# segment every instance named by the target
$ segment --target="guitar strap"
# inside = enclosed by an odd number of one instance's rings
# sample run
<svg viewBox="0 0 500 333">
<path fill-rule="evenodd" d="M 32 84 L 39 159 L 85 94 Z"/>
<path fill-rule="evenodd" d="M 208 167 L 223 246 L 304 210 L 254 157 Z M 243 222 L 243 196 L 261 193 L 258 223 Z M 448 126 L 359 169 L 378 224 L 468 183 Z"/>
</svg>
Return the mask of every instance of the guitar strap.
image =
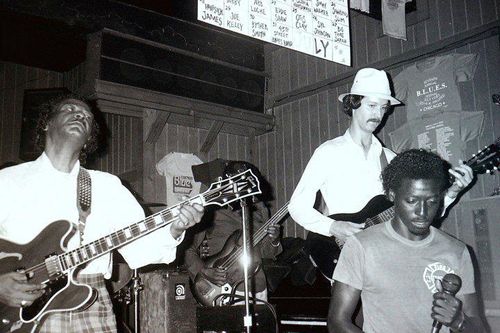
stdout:
<svg viewBox="0 0 500 333">
<path fill-rule="evenodd" d="M 91 178 L 88 172 L 85 168 L 81 167 L 80 168 L 77 180 L 77 205 L 79 213 L 78 229 L 80 238 L 80 243 L 82 243 L 86 220 L 91 211 Z"/>
<path fill-rule="evenodd" d="M 380 156 L 380 161 L 381 171 L 385 170 L 384 169 L 388 164 L 388 160 L 387 160 L 385 152 L 383 148 L 382 149 Z"/>
</svg>

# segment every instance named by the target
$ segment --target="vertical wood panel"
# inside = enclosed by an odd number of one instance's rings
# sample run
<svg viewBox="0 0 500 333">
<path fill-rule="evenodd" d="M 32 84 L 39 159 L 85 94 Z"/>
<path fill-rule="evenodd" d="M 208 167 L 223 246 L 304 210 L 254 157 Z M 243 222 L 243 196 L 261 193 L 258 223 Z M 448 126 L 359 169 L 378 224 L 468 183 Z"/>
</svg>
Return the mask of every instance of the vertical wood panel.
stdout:
<svg viewBox="0 0 500 333">
<path fill-rule="evenodd" d="M 441 0 L 437 2 L 438 15 L 437 19 L 439 23 L 439 38 L 441 39 L 446 38 L 453 35 L 452 11 L 450 0 Z"/>
<path fill-rule="evenodd" d="M 274 167 L 277 172 L 274 178 L 277 201 L 290 196 L 314 148 L 326 140 L 343 134 L 348 127 L 349 119 L 342 111 L 342 105 L 337 100 L 338 95 L 350 90 L 350 83 L 342 86 L 333 86 L 328 89 L 276 108 L 276 129 L 271 133 L 265 135 L 266 139 L 255 141 L 259 148 L 267 151 L 267 169 Z M 358 13 L 350 13 L 352 54 L 353 66 L 349 67 L 330 62 L 325 63 L 325 74 L 328 79 L 360 67 L 368 66 L 372 63 L 405 53 L 466 31 L 499 19 L 499 5 L 497 0 L 428 0 L 429 7 L 428 18 L 407 27 L 407 41 L 402 41 L 382 35 L 381 22 Z M 482 137 L 467 144 L 467 153 L 471 153 L 498 136 L 500 131 L 500 113 L 491 102 L 491 94 L 500 92 L 498 61 L 500 57 L 498 49 L 498 35 L 487 41 L 483 41 L 448 52 L 462 53 L 475 52 L 480 54 L 482 64 L 472 82 L 459 83 L 466 111 L 483 110 L 487 113 L 485 123 L 488 127 Z M 311 61 L 311 57 L 287 49 L 290 61 L 288 72 L 273 70 L 272 79 L 279 81 L 288 80 L 288 91 L 286 82 L 280 82 L 280 96 L 311 83 L 313 76 L 311 71 L 316 72 L 316 81 L 322 80 L 321 71 L 321 61 Z M 388 134 L 406 123 L 406 107 L 397 107 L 389 117 L 384 127 L 377 135 L 386 145 L 390 146 Z M 498 176 L 487 178 L 481 177 L 469 195 L 474 197 L 487 195 L 499 183 Z M 303 237 L 303 230 L 292 226 L 293 220 L 287 219 L 286 235 Z M 273 66 L 280 66 L 283 52 L 278 47 L 277 51 L 269 53 Z M 392 77 L 411 64 L 389 70 Z M 262 160 L 266 154 L 260 151 L 259 163 L 266 164 Z M 289 146 L 291 139 L 293 143 L 293 152 Z"/>
<path fill-rule="evenodd" d="M 451 7 L 452 13 L 451 13 L 453 20 L 453 30 L 456 35 L 456 33 L 460 33 L 467 30 L 467 18 L 465 8 L 465 2 L 462 0 L 454 0 Z"/>
</svg>

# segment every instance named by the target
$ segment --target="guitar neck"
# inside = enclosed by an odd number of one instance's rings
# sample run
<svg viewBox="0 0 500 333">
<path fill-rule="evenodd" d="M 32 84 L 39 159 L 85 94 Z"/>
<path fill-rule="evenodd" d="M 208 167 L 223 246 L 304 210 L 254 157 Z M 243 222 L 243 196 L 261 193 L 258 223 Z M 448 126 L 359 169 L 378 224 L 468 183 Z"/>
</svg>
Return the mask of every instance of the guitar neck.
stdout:
<svg viewBox="0 0 500 333">
<path fill-rule="evenodd" d="M 247 241 L 249 246 L 254 247 L 264 239 L 266 238 L 267 234 L 267 229 L 271 226 L 278 224 L 281 220 L 288 212 L 288 202 L 283 206 L 267 221 L 256 231 L 254 233 L 251 242 Z M 227 268 L 233 265 L 235 261 L 239 260 L 243 252 L 243 247 L 240 247 L 227 258 L 219 267 Z"/>
<path fill-rule="evenodd" d="M 288 212 L 288 202 L 283 206 L 267 221 L 254 233 L 253 239 L 252 246 L 255 246 L 264 239 L 267 235 L 267 229 L 271 226 L 277 225 L 281 220 Z"/>
<path fill-rule="evenodd" d="M 65 271 L 84 264 L 96 258 L 134 241 L 146 235 L 170 224 L 178 218 L 178 213 L 181 206 L 188 203 L 192 204 L 197 203 L 205 206 L 210 202 L 212 197 L 220 195 L 219 190 L 210 190 L 149 216 L 143 220 L 123 228 L 101 238 L 59 255 L 58 256 L 59 271 Z"/>
<path fill-rule="evenodd" d="M 394 209 L 393 207 L 389 207 L 389 208 L 378 214 L 374 216 L 370 217 L 367 218 L 365 222 L 365 228 L 367 228 L 375 225 L 378 224 L 386 222 L 390 220 L 394 217 Z"/>
</svg>

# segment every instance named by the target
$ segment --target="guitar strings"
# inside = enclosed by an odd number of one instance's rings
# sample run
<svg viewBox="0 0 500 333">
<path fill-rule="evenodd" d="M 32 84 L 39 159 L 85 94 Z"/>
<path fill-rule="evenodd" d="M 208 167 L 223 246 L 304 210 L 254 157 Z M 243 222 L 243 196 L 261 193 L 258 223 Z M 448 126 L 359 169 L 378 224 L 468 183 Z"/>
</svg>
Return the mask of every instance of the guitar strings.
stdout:
<svg viewBox="0 0 500 333">
<path fill-rule="evenodd" d="M 246 242 L 253 247 L 264 238 L 267 234 L 266 228 L 270 225 L 276 223 L 282 219 L 284 215 L 288 212 L 288 201 L 284 206 L 277 211 L 267 222 L 262 225 L 256 233 L 252 243 L 249 241 Z M 218 267 L 229 267 L 233 265 L 237 261 L 241 255 L 243 251 L 243 247 L 239 247 L 236 251 L 229 255 L 225 261 Z"/>
<path fill-rule="evenodd" d="M 153 214 L 147 217 L 142 221 L 136 223 L 114 232 L 106 236 L 64 253 L 57 255 L 60 269 L 59 273 L 66 273 L 72 268 L 83 264 L 137 239 L 160 228 L 172 223 L 180 218 L 176 216 L 167 221 L 163 219 L 166 216 L 171 215 L 171 211 L 189 202 L 195 201 L 195 200 L 203 196 L 205 202 L 210 202 L 218 196 L 227 199 L 223 200 L 223 204 L 228 204 L 233 200 L 227 200 L 231 197 L 222 191 L 229 189 L 231 191 L 231 182 L 218 188 L 211 190 L 210 189 L 203 193 L 159 212 Z M 115 235 L 119 241 L 121 232 L 122 233 L 127 229 L 139 231 L 138 235 L 118 245 L 112 245 L 112 247 L 86 259 L 76 263 L 73 263 L 73 258 L 72 254 L 76 254 L 78 259 L 82 257 L 81 252 L 82 250 L 92 244 L 97 245 L 101 248 L 106 248 L 102 245 L 108 246 L 106 239 Z M 51 277 L 46 266 L 47 264 L 43 262 L 26 269 L 25 272 L 34 274 L 42 271 L 46 271 L 49 278 Z M 151 229 L 147 229 L 145 233 L 141 233 L 140 230 L 139 223 L 150 224 L 152 222 L 156 222 L 155 217 L 161 215 L 163 223 L 158 225 Z M 64 256 L 72 260 L 69 263 L 62 259 Z M 225 180 L 230 180 L 240 175 L 238 175 Z"/>
</svg>

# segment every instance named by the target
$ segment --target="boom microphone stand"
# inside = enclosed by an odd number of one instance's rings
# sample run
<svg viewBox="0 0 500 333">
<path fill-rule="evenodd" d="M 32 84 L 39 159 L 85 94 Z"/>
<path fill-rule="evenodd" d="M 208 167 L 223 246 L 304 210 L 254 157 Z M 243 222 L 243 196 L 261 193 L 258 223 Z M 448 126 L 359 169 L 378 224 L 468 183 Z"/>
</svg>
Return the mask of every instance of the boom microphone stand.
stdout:
<svg viewBox="0 0 500 333">
<path fill-rule="evenodd" d="M 243 253 L 244 263 L 243 267 L 244 277 L 244 286 L 245 306 L 244 327 L 246 328 L 246 332 L 250 333 L 250 328 L 252 325 L 252 318 L 250 313 L 249 298 L 248 272 L 248 267 L 250 259 L 248 255 L 247 230 L 248 220 L 248 207 L 245 199 L 240 199 L 240 205 L 242 209 L 242 224 L 243 246 Z"/>
</svg>

